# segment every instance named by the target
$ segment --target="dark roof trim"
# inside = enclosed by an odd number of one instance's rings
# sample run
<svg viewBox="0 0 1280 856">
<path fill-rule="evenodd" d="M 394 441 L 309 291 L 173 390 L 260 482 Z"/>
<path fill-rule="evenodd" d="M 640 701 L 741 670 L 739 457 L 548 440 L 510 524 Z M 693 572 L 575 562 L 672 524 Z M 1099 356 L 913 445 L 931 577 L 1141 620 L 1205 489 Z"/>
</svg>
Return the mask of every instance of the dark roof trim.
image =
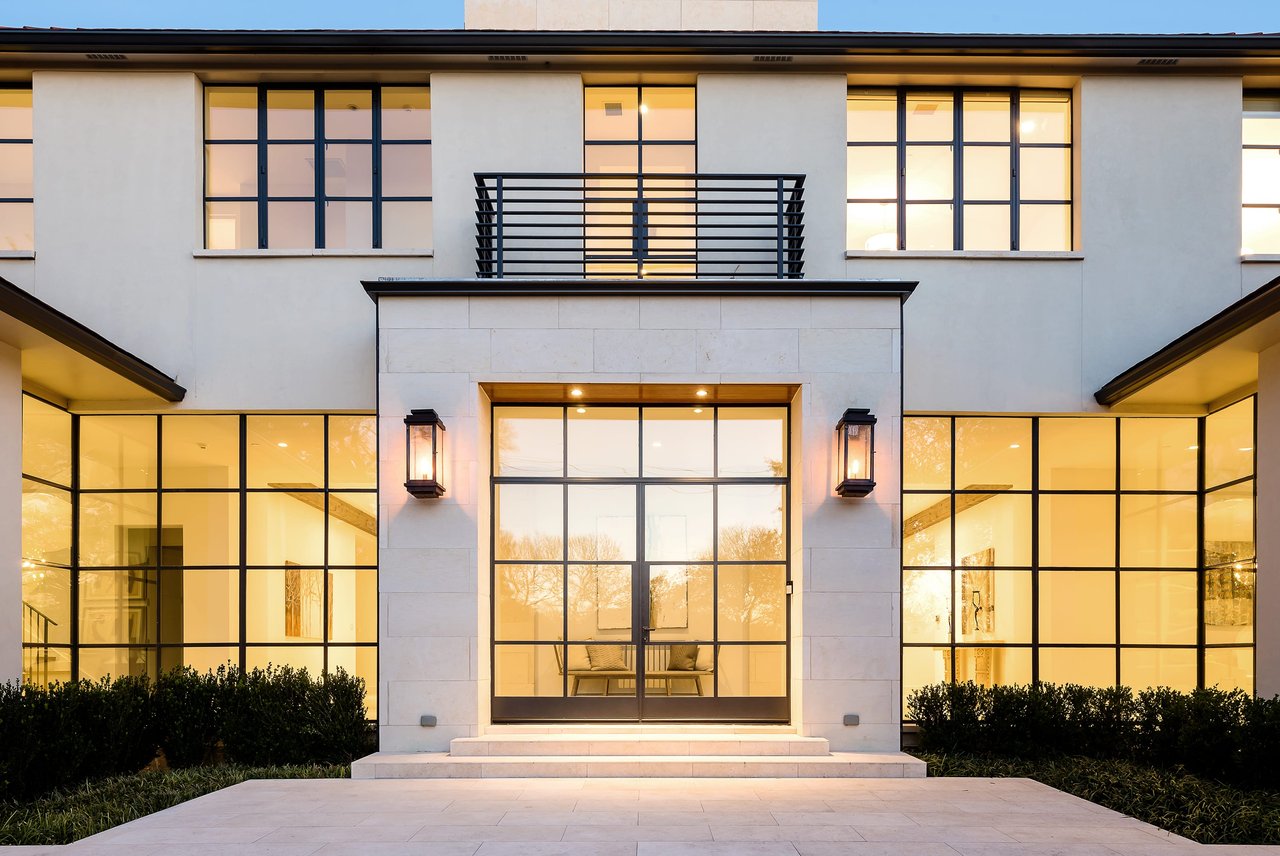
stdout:
<svg viewBox="0 0 1280 856">
<path fill-rule="evenodd" d="M 7 280 L 0 278 L 0 312 L 5 314 L 33 328 L 165 400 L 172 402 L 183 401 L 187 390 L 156 368 L 112 343 L 97 333 L 38 299 Z"/>
<path fill-rule="evenodd" d="M 1277 277 L 1114 378 L 1094 393 L 1094 398 L 1100 405 L 1109 406 L 1117 404 L 1270 316 L 1280 311 L 1280 277 Z"/>
<path fill-rule="evenodd" d="M 361 282 L 366 291 L 375 302 L 380 297 L 429 296 L 502 297 L 533 296 L 560 297 L 585 296 L 632 296 L 694 297 L 721 296 L 824 297 L 895 297 L 904 302 L 915 289 L 917 282 L 882 280 L 836 280 L 734 279 L 669 280 L 495 279 L 426 279 L 422 280 L 379 280 Z"/>
<path fill-rule="evenodd" d="M 1229 57 L 1274 55 L 1280 48 L 1280 34 L 1093 35 L 884 33 L 824 31 L 810 32 L 604 31 L 377 30 L 177 30 L 0 28 L 0 52 L 69 52 L 237 54 L 267 53 L 284 54 L 475 54 L 494 53 L 549 54 L 580 53 L 719 54 L 734 55 L 760 53 L 820 56 L 859 54 L 937 54 L 1059 56 L 1186 56 Z"/>
</svg>

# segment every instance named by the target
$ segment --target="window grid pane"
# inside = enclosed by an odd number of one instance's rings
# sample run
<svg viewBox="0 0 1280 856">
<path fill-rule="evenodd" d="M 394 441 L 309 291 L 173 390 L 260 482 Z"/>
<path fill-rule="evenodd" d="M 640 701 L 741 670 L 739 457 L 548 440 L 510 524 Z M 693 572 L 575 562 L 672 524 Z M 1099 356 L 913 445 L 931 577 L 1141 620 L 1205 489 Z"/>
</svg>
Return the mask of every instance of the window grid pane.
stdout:
<svg viewBox="0 0 1280 856">
<path fill-rule="evenodd" d="M 900 89 L 850 89 L 847 98 L 847 248 L 852 251 L 948 251 L 952 250 L 1058 252 L 1073 249 L 1071 93 L 1051 90 L 935 91 Z M 1256 214 L 1251 234 L 1275 232 L 1280 241 L 1280 220 L 1273 224 Z"/>
<path fill-rule="evenodd" d="M 205 247 L 213 250 L 272 249 L 429 250 L 432 226 L 430 94 L 427 86 L 368 86 L 354 87 L 208 86 L 205 91 Z M 0 248 L 22 248 L 30 242 L 29 217 L 5 209 L 0 202 Z M 0 169 L 0 200 L 6 179 Z M 392 200 L 384 217 L 384 199 Z"/>
<path fill-rule="evenodd" d="M 31 611 L 24 641 L 24 677 L 35 683 L 112 674 L 151 675 L 185 664 L 202 670 L 230 662 L 234 665 L 292 664 L 318 671 L 342 667 L 368 679 L 370 716 L 376 716 L 377 556 L 372 416 L 112 415 L 76 416 L 24 395 L 24 467 L 80 487 L 78 492 L 24 479 L 23 504 L 23 602 Z M 79 567 L 72 563 L 72 516 L 79 519 Z"/>
<path fill-rule="evenodd" d="M 929 683 L 973 680 L 984 685 L 1034 681 L 1188 689 L 1217 685 L 1252 690 L 1256 575 L 1253 397 L 1201 417 L 959 417 L 912 415 L 904 420 L 902 631 L 904 693 Z M 1026 651 L 1025 676 L 1020 671 L 1005 652 Z M 1028 449 L 1030 472 L 1019 456 Z M 1034 541 L 1030 559 L 1022 552 Z M 1025 422 L 1025 435 L 1012 430 Z"/>
</svg>

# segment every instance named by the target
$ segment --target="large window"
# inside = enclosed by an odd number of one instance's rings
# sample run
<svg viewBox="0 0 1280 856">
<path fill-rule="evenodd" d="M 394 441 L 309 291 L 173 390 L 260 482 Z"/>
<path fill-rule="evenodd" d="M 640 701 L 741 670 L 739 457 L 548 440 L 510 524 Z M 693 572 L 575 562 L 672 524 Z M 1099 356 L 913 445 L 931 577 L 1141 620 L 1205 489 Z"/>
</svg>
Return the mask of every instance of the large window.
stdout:
<svg viewBox="0 0 1280 856">
<path fill-rule="evenodd" d="M 930 683 L 971 680 L 985 685 L 1041 682 L 1191 689 L 1202 685 L 1252 689 L 1254 606 L 1254 418 L 1251 398 L 1206 417 L 908 417 L 904 423 L 903 626 L 905 692 Z"/>
<path fill-rule="evenodd" d="M 309 415 L 72 415 L 29 396 L 24 398 L 23 612 L 26 678 L 34 682 L 124 674 L 151 675 L 185 664 L 203 670 L 228 663 L 249 668 L 275 663 L 309 668 L 313 673 L 340 667 L 365 678 L 375 705 L 377 620 L 377 525 L 374 417 Z"/>
<path fill-rule="evenodd" d="M 854 251 L 926 250 L 1061 251 L 1072 250 L 1072 108 L 1070 92 L 1053 90 L 927 90 L 903 89 L 850 89 L 847 104 L 847 247 Z"/>
<path fill-rule="evenodd" d="M 695 198 L 692 181 L 679 177 L 696 172 L 696 87 L 687 86 L 587 86 L 584 91 L 585 173 L 602 176 L 587 183 L 588 209 L 592 221 L 584 243 L 589 260 L 586 274 L 599 276 L 662 277 L 689 275 L 696 269 Z M 646 250 L 636 250 L 636 229 L 644 228 Z"/>
<path fill-rule="evenodd" d="M 33 131 L 32 92 L 30 86 L 8 87 L 0 84 L 0 251 L 29 251 L 34 249 Z"/>
<path fill-rule="evenodd" d="M 429 88 L 423 85 L 334 87 L 212 86 L 205 89 L 205 198 L 206 246 L 210 249 L 429 249 L 432 229 L 431 125 Z"/>
<path fill-rule="evenodd" d="M 1280 94 L 1247 96 L 1244 101 L 1243 133 L 1242 250 L 1243 254 L 1280 254 Z"/>
</svg>

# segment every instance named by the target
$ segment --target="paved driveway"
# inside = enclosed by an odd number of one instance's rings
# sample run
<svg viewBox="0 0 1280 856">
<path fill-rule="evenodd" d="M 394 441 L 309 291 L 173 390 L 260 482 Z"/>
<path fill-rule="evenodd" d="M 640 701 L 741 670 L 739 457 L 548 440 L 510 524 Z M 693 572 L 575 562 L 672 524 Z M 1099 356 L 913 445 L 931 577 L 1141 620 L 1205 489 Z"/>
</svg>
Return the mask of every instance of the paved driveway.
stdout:
<svg viewBox="0 0 1280 856">
<path fill-rule="evenodd" d="M 211 794 L 62 848 L 0 848 L 0 853 L 61 854 L 68 856 L 310 856 L 746 856 L 1152 856 L 1229 851 L 1233 853 L 1280 852 L 1280 847 L 1206 848 L 1027 779 L 572 779 L 251 781 Z"/>
</svg>

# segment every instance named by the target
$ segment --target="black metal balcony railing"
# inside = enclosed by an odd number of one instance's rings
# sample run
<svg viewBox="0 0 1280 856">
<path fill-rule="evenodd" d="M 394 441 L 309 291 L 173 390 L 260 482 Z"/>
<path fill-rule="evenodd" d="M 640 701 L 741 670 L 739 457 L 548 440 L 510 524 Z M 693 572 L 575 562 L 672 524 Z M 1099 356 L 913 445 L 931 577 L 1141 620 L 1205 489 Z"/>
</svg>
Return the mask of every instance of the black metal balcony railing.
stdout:
<svg viewBox="0 0 1280 856">
<path fill-rule="evenodd" d="M 53 654 L 50 644 L 50 628 L 59 623 L 27 602 L 23 600 L 23 641 L 31 643 L 23 646 L 23 671 L 30 681 L 39 685 L 47 684 L 50 673 L 50 664 Z"/>
<path fill-rule="evenodd" d="M 477 173 L 477 276 L 481 278 L 530 277 L 646 278 L 803 278 L 803 175 L 627 173 Z"/>
</svg>

